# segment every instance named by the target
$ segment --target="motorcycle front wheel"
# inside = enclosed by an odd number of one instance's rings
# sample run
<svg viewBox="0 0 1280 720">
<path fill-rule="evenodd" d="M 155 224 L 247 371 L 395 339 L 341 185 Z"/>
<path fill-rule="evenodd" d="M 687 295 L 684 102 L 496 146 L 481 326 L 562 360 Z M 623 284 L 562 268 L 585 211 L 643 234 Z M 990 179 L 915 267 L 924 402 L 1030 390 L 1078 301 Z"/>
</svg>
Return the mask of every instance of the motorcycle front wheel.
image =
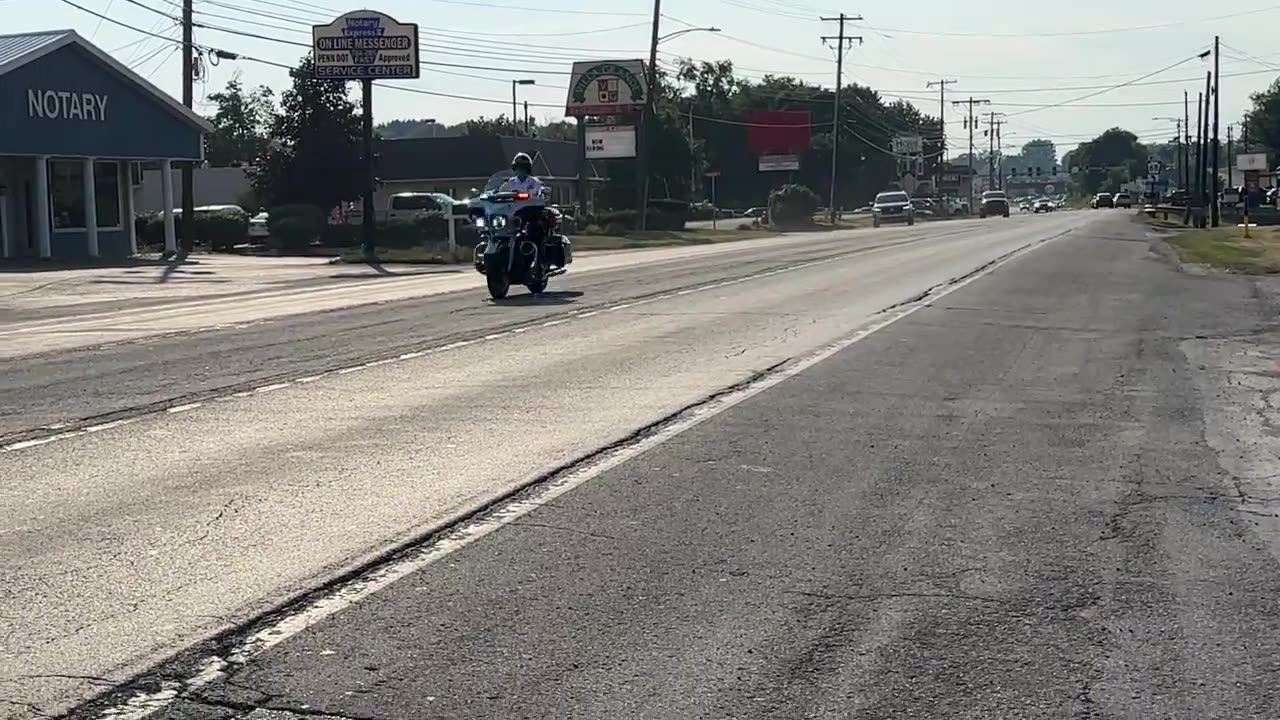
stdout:
<svg viewBox="0 0 1280 720">
<path fill-rule="evenodd" d="M 530 293 L 537 294 L 544 292 L 548 284 L 548 279 L 545 277 L 528 282 L 526 286 Z"/>
<path fill-rule="evenodd" d="M 504 299 L 508 294 L 510 287 L 510 280 L 506 273 L 500 270 L 491 270 L 486 273 L 487 286 L 492 299 L 497 300 Z"/>
</svg>

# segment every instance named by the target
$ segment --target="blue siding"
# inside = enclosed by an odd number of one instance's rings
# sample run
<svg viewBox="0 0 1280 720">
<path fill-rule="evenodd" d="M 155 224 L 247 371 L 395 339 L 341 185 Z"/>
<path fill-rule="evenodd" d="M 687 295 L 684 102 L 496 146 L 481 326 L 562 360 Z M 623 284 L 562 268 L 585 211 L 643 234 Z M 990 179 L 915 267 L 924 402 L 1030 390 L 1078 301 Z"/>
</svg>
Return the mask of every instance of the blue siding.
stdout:
<svg viewBox="0 0 1280 720">
<path fill-rule="evenodd" d="M 80 260 L 89 258 L 85 231 L 54 231 L 50 237 L 51 243 L 52 257 L 59 260 Z"/>
<path fill-rule="evenodd" d="M 143 88 L 126 79 L 79 47 L 69 45 L 0 76 L 0 154 L 70 156 L 90 156 L 106 158 L 148 158 L 199 159 L 201 155 L 202 133 Z M 107 95 L 106 120 L 98 120 L 33 117 L 28 101 L 28 90 Z"/>
<path fill-rule="evenodd" d="M 59 260 L 89 260 L 86 232 L 82 231 L 56 231 L 51 234 L 52 258 Z M 124 231 L 99 231 L 98 235 L 100 260 L 121 260 L 130 257 L 130 249 L 127 236 Z"/>
</svg>

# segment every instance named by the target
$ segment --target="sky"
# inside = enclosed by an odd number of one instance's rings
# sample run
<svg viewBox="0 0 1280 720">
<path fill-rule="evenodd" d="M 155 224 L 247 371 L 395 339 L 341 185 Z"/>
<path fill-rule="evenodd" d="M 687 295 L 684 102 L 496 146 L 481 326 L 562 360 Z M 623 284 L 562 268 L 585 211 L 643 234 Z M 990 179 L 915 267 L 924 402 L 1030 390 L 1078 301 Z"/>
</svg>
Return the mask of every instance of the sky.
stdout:
<svg viewBox="0 0 1280 720">
<path fill-rule="evenodd" d="M 864 40 L 846 53 L 844 80 L 870 86 L 890 99 L 904 98 L 935 116 L 939 110 L 938 90 L 925 87 L 929 80 L 957 80 L 946 87 L 948 144 L 953 154 L 967 149 L 968 137 L 956 99 L 990 100 L 974 111 L 1005 113 L 1002 139 L 1006 153 L 1039 136 L 1055 141 L 1061 153 L 1113 126 L 1127 128 L 1149 143 L 1170 140 L 1187 90 L 1194 128 L 1196 98 L 1213 63 L 1195 58 L 1221 36 L 1221 123 L 1237 122 L 1249 105 L 1249 96 L 1280 76 L 1280 50 L 1271 48 L 1280 3 L 1207 4 L 1178 0 L 1146 0 L 1123 7 L 1099 0 L 1076 0 L 1072 3 L 959 3 L 943 0 L 915 0 L 905 13 L 900 2 L 870 0 L 844 5 L 838 0 L 662 0 L 662 35 L 689 27 L 717 27 L 721 32 L 690 32 L 661 43 L 659 61 L 730 59 L 742 77 L 757 79 L 768 72 L 831 85 L 835 74 L 834 52 L 819 38 L 837 33 L 837 22 L 819 19 L 844 13 L 863 20 L 847 22 L 847 32 Z M 511 79 L 532 79 L 536 84 L 519 87 L 519 97 L 540 120 L 561 118 L 572 60 L 646 58 L 653 7 L 646 2 L 590 2 L 586 0 L 377 0 L 369 7 L 421 27 L 422 79 L 375 85 L 375 120 L 434 118 L 442 124 L 510 112 Z M 3 33 L 71 27 L 174 96 L 180 94 L 181 64 L 177 46 L 179 0 L 0 0 Z M 310 39 L 309 27 L 356 8 L 335 0 L 195 0 L 196 44 L 286 65 L 297 63 Z M 212 112 L 203 99 L 237 76 L 247 85 L 266 85 L 280 92 L 289 85 L 285 69 L 244 59 L 210 66 L 196 91 L 198 111 Z M 162 37 L 153 37 L 94 16 L 87 10 Z M 979 149 L 989 144 L 979 133 L 974 141 Z"/>
</svg>

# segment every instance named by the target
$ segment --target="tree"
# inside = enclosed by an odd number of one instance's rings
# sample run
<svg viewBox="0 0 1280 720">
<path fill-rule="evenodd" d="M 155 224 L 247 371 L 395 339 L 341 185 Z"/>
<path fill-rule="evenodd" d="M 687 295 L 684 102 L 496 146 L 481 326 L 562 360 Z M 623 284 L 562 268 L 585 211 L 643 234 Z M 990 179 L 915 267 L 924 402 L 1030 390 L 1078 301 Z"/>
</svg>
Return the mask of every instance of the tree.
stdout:
<svg viewBox="0 0 1280 720">
<path fill-rule="evenodd" d="M 364 173 L 360 155 L 361 143 L 361 119 L 356 112 L 356 106 L 348 97 L 345 82 L 317 79 L 312 76 L 313 63 L 309 54 L 290 72 L 294 85 L 282 95 L 280 111 L 271 124 L 268 147 L 261 162 L 250 174 L 251 184 L 260 198 L 271 205 L 306 204 L 328 210 L 342 203 L 356 199 L 362 193 Z"/>
<path fill-rule="evenodd" d="M 210 120 L 216 130 L 207 137 L 206 158 L 212 167 L 222 167 L 254 164 L 267 149 L 267 135 L 274 112 L 273 91 L 264 85 L 246 93 L 238 75 L 228 82 L 224 90 L 209 95 L 208 99 L 218 107 Z"/>
<path fill-rule="evenodd" d="M 1280 79 L 1276 79 L 1266 90 L 1250 95 L 1251 107 L 1246 113 L 1244 120 L 1245 129 L 1251 144 L 1260 144 L 1274 155 L 1280 152 Z"/>
<path fill-rule="evenodd" d="M 1099 192 L 1104 185 L 1118 189 L 1118 185 L 1145 175 L 1148 150 L 1143 144 L 1139 143 L 1136 134 L 1114 126 L 1094 139 L 1078 146 L 1072 157 L 1072 162 L 1080 167 L 1081 172 L 1078 186 L 1083 195 Z"/>
<path fill-rule="evenodd" d="M 1056 146 L 1052 141 L 1044 139 L 1034 139 L 1024 144 L 1020 153 L 1023 163 L 1034 172 L 1034 168 L 1040 167 L 1042 173 L 1049 174 L 1058 163 Z"/>
</svg>

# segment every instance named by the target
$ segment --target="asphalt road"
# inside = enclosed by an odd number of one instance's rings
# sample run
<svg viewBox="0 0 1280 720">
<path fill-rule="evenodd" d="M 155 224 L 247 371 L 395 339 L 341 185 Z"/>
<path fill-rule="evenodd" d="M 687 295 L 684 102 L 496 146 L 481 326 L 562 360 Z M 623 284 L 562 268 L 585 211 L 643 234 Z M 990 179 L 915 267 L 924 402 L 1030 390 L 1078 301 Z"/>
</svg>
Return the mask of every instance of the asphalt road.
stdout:
<svg viewBox="0 0 1280 720">
<path fill-rule="evenodd" d="M 96 358 L 155 355 L 148 373 L 193 356 L 220 374 L 202 404 L 134 419 L 126 409 L 190 393 L 187 376 L 135 381 L 123 361 L 95 383 L 58 354 L 29 357 L 20 365 L 55 372 L 91 413 L 123 407 L 127 423 L 5 453 L 0 479 L 0 717 L 34 717 L 119 686 L 119 697 L 195 671 L 209 653 L 231 661 L 230 676 L 190 690 L 160 717 L 291 717 L 258 708 L 347 717 L 1064 717 L 1274 717 L 1277 573 L 1271 547 L 1249 533 L 1227 491 L 1232 487 L 1203 440 L 1198 397 L 1176 344 L 1189 336 L 1248 329 L 1256 322 L 1253 296 L 1237 283 L 1179 276 L 1153 258 L 1127 218 L 1081 213 L 986 223 L 955 223 L 761 246 L 571 278 L 544 302 L 498 306 L 458 293 L 94 350 Z M 312 625 L 278 633 L 271 648 L 231 657 L 247 621 L 320 587 L 528 483 L 535 510 Z M 1073 231 L 561 495 L 540 499 L 540 479 L 606 447 L 623 447 L 636 430 L 852 335 L 880 313 L 1028 245 Z M 268 357 L 287 379 L 226 397 L 215 387 L 252 385 Z M 488 333 L 450 334 L 457 324 Z"/>
<path fill-rule="evenodd" d="M 1047 245 L 774 387 L 702 423 L 274 646 L 157 715 L 163 718 L 804 718 L 1273 718 L 1280 714 L 1280 576 L 1274 551 L 1252 528 L 1204 436 L 1201 401 L 1179 345 L 1189 337 L 1250 331 L 1258 319 L 1246 284 L 1177 275 L 1149 253 L 1140 233 L 1115 223 Z"/>
</svg>

